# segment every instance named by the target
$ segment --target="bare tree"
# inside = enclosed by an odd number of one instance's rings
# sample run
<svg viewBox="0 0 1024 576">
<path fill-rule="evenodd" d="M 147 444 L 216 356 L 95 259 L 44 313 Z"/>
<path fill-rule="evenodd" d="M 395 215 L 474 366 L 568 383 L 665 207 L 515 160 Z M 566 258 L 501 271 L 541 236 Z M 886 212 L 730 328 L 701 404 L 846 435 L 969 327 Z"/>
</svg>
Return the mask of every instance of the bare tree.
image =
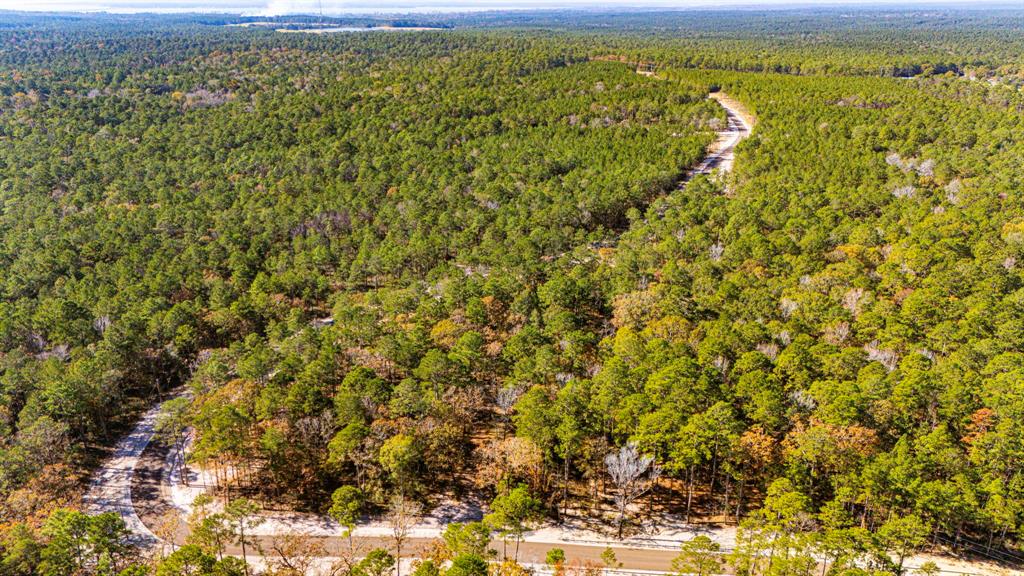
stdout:
<svg viewBox="0 0 1024 576">
<path fill-rule="evenodd" d="M 900 358 L 899 353 L 894 350 L 884 349 L 880 348 L 878 340 L 874 340 L 868 344 L 864 345 L 864 349 L 867 353 L 869 361 L 878 361 L 885 367 L 887 371 L 892 372 L 898 366 Z"/>
<path fill-rule="evenodd" d="M 409 499 L 402 495 L 396 495 L 391 500 L 387 514 L 387 522 L 391 524 L 396 553 L 396 576 L 401 576 L 402 545 L 408 540 L 411 529 L 420 519 L 422 514 L 422 507 L 419 503 Z"/>
<path fill-rule="evenodd" d="M 510 419 L 512 410 L 516 402 L 522 393 L 522 389 L 513 386 L 500 389 L 497 393 L 495 399 L 495 405 L 498 410 L 502 424 L 502 438 L 504 439 L 507 434 L 508 423 Z"/>
<path fill-rule="evenodd" d="M 856 318 L 860 315 L 863 298 L 866 294 L 865 290 L 859 287 L 848 289 L 842 299 L 842 306 L 847 309 L 854 318 Z"/>
<path fill-rule="evenodd" d="M 94 329 L 102 336 L 109 328 L 112 324 L 110 317 L 105 315 L 99 317 L 94 320 L 93 325 Z"/>
<path fill-rule="evenodd" d="M 519 387 L 509 387 L 503 388 L 497 392 L 495 399 L 495 405 L 502 414 L 508 414 L 523 391 Z"/>
<path fill-rule="evenodd" d="M 659 466 L 654 463 L 654 457 L 640 455 L 635 444 L 630 442 L 615 452 L 608 454 L 605 458 L 605 463 L 608 472 L 616 488 L 615 497 L 615 502 L 618 514 L 618 538 L 622 539 L 624 523 L 629 506 L 652 487 L 659 476 L 661 471 Z"/>
<path fill-rule="evenodd" d="M 311 573 L 312 564 L 317 557 L 324 555 L 324 547 L 317 541 L 315 537 L 307 533 L 296 533 L 274 536 L 271 545 L 275 558 L 269 562 L 274 569 L 274 574 L 281 576 L 301 576 Z"/>
<path fill-rule="evenodd" d="M 724 254 L 725 246 L 719 241 L 709 247 L 709 258 L 715 262 L 719 262 Z"/>
<path fill-rule="evenodd" d="M 163 513 L 157 520 L 157 522 L 152 531 L 157 538 L 159 543 L 159 558 L 165 558 L 169 550 L 172 554 L 176 548 L 175 541 L 179 528 L 179 520 L 178 511 L 172 508 Z"/>
</svg>

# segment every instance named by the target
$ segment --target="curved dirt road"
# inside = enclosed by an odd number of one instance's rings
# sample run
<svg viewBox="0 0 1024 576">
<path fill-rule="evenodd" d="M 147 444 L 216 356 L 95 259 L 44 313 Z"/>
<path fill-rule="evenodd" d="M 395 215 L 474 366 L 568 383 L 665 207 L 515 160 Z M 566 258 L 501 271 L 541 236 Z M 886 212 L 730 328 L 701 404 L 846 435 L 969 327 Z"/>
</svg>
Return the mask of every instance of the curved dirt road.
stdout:
<svg viewBox="0 0 1024 576">
<path fill-rule="evenodd" d="M 120 513 L 139 545 L 151 547 L 162 543 L 182 544 L 188 532 L 183 511 L 175 505 L 171 487 L 171 467 L 168 463 L 167 449 L 153 442 L 154 426 L 161 407 L 155 406 L 143 416 L 131 433 L 118 442 L 114 454 L 94 476 L 84 500 L 87 510 L 94 513 L 112 511 Z M 726 128 L 720 132 L 701 163 L 688 172 L 682 183 L 697 174 L 709 174 L 716 169 L 727 172 L 732 168 L 735 146 L 750 133 L 749 115 L 734 101 L 720 94 L 711 94 L 726 110 L 728 120 Z M 609 544 L 605 542 L 588 543 L 545 540 L 529 536 L 519 547 L 519 561 L 526 563 L 542 564 L 548 551 L 556 547 L 563 549 L 568 560 L 602 565 L 601 555 Z M 633 546 L 616 543 L 610 545 L 624 569 L 646 571 L 670 571 L 672 559 L 678 554 L 676 546 L 658 545 L 652 542 L 650 546 Z M 323 530 L 331 531 L 329 522 L 325 522 L 307 538 L 321 547 L 325 556 L 337 556 L 347 540 L 343 542 L 339 535 L 326 535 Z M 392 540 L 383 535 L 356 536 L 357 550 L 364 552 L 377 547 L 391 548 Z M 404 555 L 413 556 L 425 550 L 437 540 L 435 535 L 410 538 L 403 548 Z M 268 553 L 273 549 L 274 535 L 264 534 L 256 537 L 261 548 Z M 153 529 L 165 534 L 174 533 L 167 542 L 156 536 Z M 229 545 L 227 554 L 241 555 L 241 549 Z M 495 541 L 491 546 L 498 551 L 503 550 L 503 542 Z M 169 517 L 177 524 L 176 529 L 168 530 Z"/>
<path fill-rule="evenodd" d="M 167 457 L 168 449 L 153 442 L 154 427 L 160 408 L 156 406 L 144 414 L 131 433 L 119 441 L 113 454 L 94 475 L 84 499 L 86 510 L 92 513 L 114 511 L 120 514 L 139 545 L 152 548 L 162 544 L 181 545 L 188 534 L 184 511 L 174 503 L 171 466 Z M 568 561 L 603 566 L 602 554 L 608 545 L 614 550 L 623 572 L 670 572 L 673 558 L 678 555 L 677 543 L 653 540 L 630 544 L 558 539 L 530 534 L 519 546 L 519 561 L 528 564 L 542 565 L 550 548 L 564 549 Z M 753 119 L 738 102 L 721 93 L 709 95 L 724 107 L 728 119 L 727 126 L 709 147 L 707 156 L 683 178 L 681 185 L 697 174 L 709 174 L 717 169 L 726 173 L 733 168 L 735 146 L 751 133 Z M 293 527 L 272 532 L 277 535 L 307 533 L 309 541 L 319 547 L 319 553 L 324 560 L 337 557 L 342 550 L 347 550 L 348 541 L 341 538 L 340 531 L 327 520 L 318 522 L 307 515 Z M 357 555 L 375 548 L 392 549 L 393 540 L 379 530 L 371 533 L 357 528 L 355 542 Z M 403 557 L 420 555 L 436 542 L 438 534 L 427 535 L 419 529 L 418 534 L 403 545 Z M 707 535 L 721 544 L 724 551 L 730 549 L 732 534 L 725 530 L 699 529 L 693 532 Z M 268 558 L 273 556 L 275 535 L 263 533 L 255 539 Z M 956 564 L 942 571 L 953 574 L 984 574 Z M 166 534 L 168 517 L 177 525 L 167 542 L 156 536 L 153 530 Z M 241 556 L 241 548 L 230 544 L 225 551 L 229 555 Z M 493 541 L 491 547 L 500 552 L 504 547 L 502 541 Z M 507 548 L 511 557 L 514 544 L 510 543 Z M 945 558 L 932 558 L 946 565 Z M 250 548 L 250 560 L 256 556 Z"/>
<path fill-rule="evenodd" d="M 131 490 L 141 455 L 145 449 L 152 441 L 156 419 L 160 411 L 160 403 L 145 413 L 130 433 L 119 441 L 112 456 L 105 461 L 104 465 L 95 472 L 83 500 L 85 511 L 95 514 L 112 511 L 119 514 L 134 537 L 137 544 L 144 546 L 155 544 L 158 540 L 138 515 L 133 504 Z"/>
</svg>

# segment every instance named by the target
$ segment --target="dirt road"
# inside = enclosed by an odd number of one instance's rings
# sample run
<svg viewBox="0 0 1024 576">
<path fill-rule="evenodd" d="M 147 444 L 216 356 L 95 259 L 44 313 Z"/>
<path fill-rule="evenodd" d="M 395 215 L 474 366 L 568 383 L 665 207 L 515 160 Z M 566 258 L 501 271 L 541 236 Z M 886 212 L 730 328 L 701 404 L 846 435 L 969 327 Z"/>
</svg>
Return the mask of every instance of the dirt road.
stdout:
<svg viewBox="0 0 1024 576">
<path fill-rule="evenodd" d="M 152 443 L 159 407 L 154 407 L 145 414 L 131 433 L 118 443 L 114 454 L 96 474 L 85 498 L 86 507 L 90 512 L 115 511 L 120 514 L 140 545 L 153 546 L 163 543 L 182 544 L 187 534 L 186 513 L 176 502 L 172 489 L 172 466 L 167 463 L 166 450 Z M 601 554 L 609 544 L 625 570 L 668 571 L 677 552 L 676 546 L 632 546 L 619 543 L 567 541 L 541 534 L 529 536 L 519 547 L 519 560 L 528 563 L 542 563 L 548 551 L 556 547 L 563 549 L 568 560 L 602 564 Z M 732 168 L 735 146 L 751 132 L 750 118 L 737 102 L 720 94 L 712 96 L 725 108 L 728 119 L 727 126 L 721 131 L 702 162 L 687 174 L 686 180 L 696 174 L 708 174 L 717 168 L 727 172 Z M 310 515 L 294 515 L 291 523 L 278 520 L 272 529 L 266 529 L 257 538 L 263 550 L 272 551 L 275 535 L 308 532 L 310 540 L 322 545 L 325 555 L 336 556 L 342 543 L 336 528 L 327 521 Z M 356 538 L 359 550 L 365 551 L 378 547 L 390 547 L 393 541 L 378 530 L 375 535 L 361 535 Z M 423 537 L 422 532 L 406 546 L 412 555 L 435 542 L 438 533 Z M 493 547 L 501 552 L 503 543 L 495 540 Z M 227 553 L 240 554 L 241 549 L 229 548 Z"/>
<path fill-rule="evenodd" d="M 170 465 L 167 449 L 155 443 L 143 446 L 141 440 L 147 435 L 132 433 L 119 444 L 129 456 L 122 462 L 134 461 L 136 472 L 130 476 L 131 490 L 103 490 L 116 498 L 104 501 L 120 510 L 129 510 L 139 521 L 133 529 L 141 526 L 149 536 L 148 545 L 160 543 L 147 526 L 157 530 L 169 517 L 176 518 L 176 527 L 170 543 L 178 545 L 183 544 L 188 533 L 184 515 L 174 502 Z M 260 534 L 255 538 L 267 555 L 273 550 L 276 536 L 289 533 L 306 533 L 308 541 L 321 547 L 321 555 L 335 557 L 348 548 L 348 540 L 341 538 L 339 529 L 324 519 L 319 526 L 311 523 L 311 515 L 295 514 L 297 528 L 283 525 L 273 530 L 257 530 Z M 542 563 L 551 548 L 563 548 L 568 560 L 603 565 L 601 556 L 606 547 L 606 543 L 572 543 L 552 541 L 539 541 L 529 537 L 519 545 L 519 561 L 526 563 Z M 615 555 L 624 569 L 651 571 L 669 571 L 672 559 L 679 553 L 675 547 L 654 548 L 612 545 Z M 375 536 L 357 535 L 354 539 L 357 553 L 364 553 L 375 548 L 393 549 L 394 542 L 385 529 Z M 403 556 L 416 556 L 437 542 L 437 536 L 409 538 L 403 546 Z M 506 547 L 504 542 L 495 539 L 491 546 L 500 556 Z M 227 554 L 240 555 L 242 550 L 236 546 L 229 546 L 226 550 Z M 509 542 L 506 549 L 510 558 L 514 554 L 515 542 Z"/>
<path fill-rule="evenodd" d="M 138 544 L 147 545 L 155 543 L 157 539 L 137 514 L 132 500 L 131 489 L 141 455 L 154 436 L 154 426 L 160 409 L 158 404 L 144 414 L 131 432 L 119 441 L 112 456 L 95 473 L 83 501 L 87 513 L 98 513 L 112 511 L 117 512 L 124 520 L 127 527 L 135 537 Z"/>
<path fill-rule="evenodd" d="M 738 143 L 749 136 L 753 128 L 754 119 L 752 115 L 736 100 L 721 92 L 709 94 L 709 98 L 716 100 L 726 112 L 727 118 L 727 129 L 719 132 L 716 141 L 710 146 L 708 155 L 695 171 L 699 173 L 709 173 L 717 167 L 724 172 L 731 171 L 734 163 L 735 148 Z"/>
<path fill-rule="evenodd" d="M 185 521 L 187 513 L 176 500 L 173 467 L 168 463 L 167 450 L 152 442 L 159 407 L 154 407 L 143 416 L 130 434 L 119 441 L 111 458 L 96 473 L 83 500 L 89 512 L 115 511 L 121 515 L 138 543 L 143 546 L 152 547 L 165 543 L 182 545 L 188 532 Z M 529 534 L 519 547 L 519 561 L 530 564 L 542 563 L 548 551 L 556 547 L 564 550 L 569 561 L 602 565 L 602 552 L 610 545 L 624 570 L 666 572 L 671 570 L 671 561 L 678 553 L 677 542 L 648 540 L 644 543 L 581 541 L 584 536 L 576 533 L 552 536 L 551 532 L 539 531 Z M 728 171 L 733 167 L 735 146 L 751 133 L 753 120 L 740 104 L 722 93 L 710 95 L 726 109 L 728 122 L 709 149 L 706 158 L 688 174 L 687 178 L 697 174 L 708 174 L 717 169 Z M 290 516 L 294 521 L 275 519 L 276 525 L 265 529 L 256 537 L 260 547 L 271 556 L 276 537 L 289 534 L 309 534 L 308 539 L 322 548 L 320 554 L 326 558 L 337 556 L 348 543 L 341 538 L 337 526 L 318 516 L 294 514 Z M 357 530 L 357 553 L 377 548 L 394 548 L 386 530 L 378 526 L 376 530 Z M 404 546 L 403 556 L 415 556 L 436 542 L 440 528 L 419 531 Z M 728 549 L 734 536 L 728 529 L 701 530 L 688 527 L 690 537 L 697 532 L 707 534 Z M 241 550 L 236 546 L 228 546 L 227 553 L 240 556 Z M 496 540 L 491 546 L 500 553 L 506 545 Z M 950 570 L 944 566 L 949 572 L 971 573 L 967 570 Z M 508 544 L 508 552 L 511 556 L 514 544 Z"/>
</svg>

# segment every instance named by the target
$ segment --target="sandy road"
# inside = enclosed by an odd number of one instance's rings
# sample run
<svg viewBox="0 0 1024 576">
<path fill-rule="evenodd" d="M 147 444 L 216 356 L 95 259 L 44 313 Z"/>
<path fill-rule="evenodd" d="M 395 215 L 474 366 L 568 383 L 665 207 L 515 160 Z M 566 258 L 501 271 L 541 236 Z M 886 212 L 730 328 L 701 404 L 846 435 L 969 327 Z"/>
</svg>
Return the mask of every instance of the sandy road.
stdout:
<svg viewBox="0 0 1024 576">
<path fill-rule="evenodd" d="M 727 118 L 727 124 L 726 129 L 718 132 L 716 140 L 709 146 L 708 153 L 702 162 L 690 172 L 688 178 L 696 174 L 710 174 L 714 169 L 719 169 L 723 172 L 731 171 L 734 163 L 735 147 L 741 141 L 749 136 L 753 128 L 753 117 L 742 106 L 738 101 L 721 92 L 709 94 L 709 98 L 718 102 L 726 112 Z"/>
<path fill-rule="evenodd" d="M 150 545 L 157 542 L 157 538 L 147 527 L 136 512 L 131 493 L 133 482 L 140 459 L 145 449 L 150 443 L 154 435 L 155 422 L 160 411 L 159 404 L 145 413 L 130 433 L 119 441 L 112 456 L 94 474 L 83 500 L 85 510 L 90 513 L 117 512 L 124 520 L 127 527 L 140 545 Z"/>
<path fill-rule="evenodd" d="M 85 509 L 92 513 L 114 511 L 120 514 L 139 545 L 152 548 L 162 544 L 181 545 L 188 533 L 184 512 L 174 502 L 171 467 L 166 448 L 152 442 L 159 405 L 144 414 L 130 434 L 118 441 L 113 454 L 95 474 L 84 498 Z M 528 564 L 542 564 L 548 551 L 555 547 L 563 549 L 568 561 L 604 565 L 601 556 L 606 547 L 611 547 L 622 566 L 621 572 L 669 572 L 673 558 L 678 554 L 676 545 L 640 544 L 597 542 L 584 542 L 577 539 L 555 539 L 531 534 L 519 545 L 518 561 Z M 698 174 L 709 174 L 713 171 L 727 172 L 733 169 L 735 146 L 750 134 L 755 120 L 739 103 L 723 93 L 710 94 L 727 112 L 727 125 L 708 148 L 708 154 L 701 163 L 688 172 L 682 183 Z M 341 538 L 338 529 L 325 520 L 319 522 L 319 529 L 308 530 L 311 525 L 308 519 L 293 526 L 283 525 L 276 529 L 264 531 L 255 539 L 267 557 L 272 557 L 276 538 L 286 534 L 308 534 L 307 539 L 320 547 L 319 553 L 326 562 L 348 549 L 348 540 Z M 374 535 L 357 535 L 354 540 L 357 556 L 375 548 L 393 549 L 394 540 L 379 531 Z M 1003 572 L 965 563 L 953 563 L 947 558 L 929 557 L 938 561 L 945 574 L 986 574 Z M 437 536 L 418 535 L 407 540 L 402 555 L 407 557 L 419 555 L 436 542 Z M 728 549 L 732 535 L 712 529 L 698 531 L 708 535 Z M 164 534 L 168 517 L 177 524 L 164 541 L 154 535 L 154 529 Z M 242 549 L 231 544 L 226 550 L 227 555 L 240 555 Z M 501 554 L 506 544 L 496 540 L 490 546 Z M 507 543 L 508 556 L 513 554 L 514 543 Z M 250 560 L 255 555 L 249 550 Z"/>
<path fill-rule="evenodd" d="M 132 432 L 119 441 L 114 454 L 96 474 L 85 499 L 89 512 L 115 511 L 122 515 L 139 545 L 153 549 L 161 544 L 181 545 L 188 534 L 184 516 L 173 502 L 170 466 L 166 448 L 152 441 L 154 424 L 160 408 L 153 408 L 144 415 Z M 525 564 L 542 564 L 548 551 L 556 547 L 564 550 L 568 561 L 603 566 L 602 554 L 607 542 L 570 542 L 553 540 L 530 534 L 520 546 L 518 560 Z M 618 576 L 631 572 L 666 572 L 671 570 L 672 559 L 678 554 L 676 546 L 653 543 L 649 545 L 610 544 L 623 568 L 613 573 Z M 944 574 L 955 575 L 1019 574 L 1021 572 L 992 565 L 953 560 L 947 557 L 921 556 L 913 559 L 908 565 L 919 566 L 925 559 L 937 562 Z M 308 536 L 308 540 L 321 548 L 318 552 L 324 564 L 329 564 L 344 550 L 348 550 L 348 540 L 340 537 L 340 532 L 324 523 L 327 530 Z M 354 541 L 357 556 L 375 548 L 393 549 L 394 543 L 385 531 L 375 536 L 357 536 Z M 403 547 L 403 556 L 407 558 L 420 555 L 437 541 L 436 536 L 410 538 Z M 168 542 L 160 540 L 153 532 L 169 516 L 175 519 L 177 526 Z M 275 535 L 263 534 L 255 539 L 267 558 L 274 558 Z M 721 530 L 709 529 L 700 531 L 721 542 Z M 503 542 L 496 540 L 490 545 L 500 556 L 505 546 Z M 224 551 L 228 554 L 239 556 L 242 549 L 232 544 Z M 286 534 L 302 533 L 307 531 L 295 529 L 280 532 Z M 514 544 L 510 542 L 507 547 L 508 555 L 513 555 Z M 249 556 L 251 561 L 255 555 L 250 548 Z"/>
<path fill-rule="evenodd" d="M 145 436 L 133 434 L 121 441 L 132 454 L 137 471 L 130 476 L 131 491 L 116 490 L 114 503 L 119 509 L 128 509 L 139 521 L 134 527 L 141 526 L 149 536 L 148 545 L 157 545 L 159 541 L 146 526 L 159 527 L 168 516 L 176 517 L 177 526 L 169 544 L 181 545 L 189 534 L 184 515 L 174 502 L 171 466 L 167 449 L 155 443 L 140 447 L 140 439 Z M 320 556 L 335 557 L 348 550 L 348 540 L 342 538 L 338 529 L 325 520 L 319 528 L 310 524 L 310 514 L 305 519 L 296 523 L 302 528 L 279 526 L 272 530 L 258 529 L 255 539 L 266 555 L 272 556 L 276 538 L 284 534 L 305 534 L 308 541 L 318 546 Z M 519 562 L 542 564 L 549 550 L 556 547 L 564 550 L 568 561 L 603 565 L 601 556 L 606 547 L 606 543 L 583 543 L 539 541 L 529 536 L 519 546 Z M 675 547 L 655 548 L 612 544 L 618 560 L 626 570 L 667 571 L 671 569 L 671 560 L 679 554 Z M 357 556 L 375 548 L 394 549 L 394 541 L 385 530 L 378 535 L 359 535 L 358 527 L 354 540 Z M 414 557 L 427 550 L 437 542 L 437 536 L 424 536 L 418 535 L 407 540 L 403 547 L 403 556 Z M 491 546 L 501 556 L 506 544 L 496 539 Z M 226 554 L 241 555 L 241 549 L 236 545 L 226 547 Z M 514 554 L 515 542 L 508 542 L 507 547 L 509 558 Z M 427 531 L 415 530 L 420 534 Z"/>
<path fill-rule="evenodd" d="M 144 414 L 130 434 L 119 440 L 112 457 L 94 475 L 84 501 L 87 511 L 94 512 L 115 511 L 121 515 L 138 543 L 150 547 L 163 543 L 182 544 L 188 533 L 184 513 L 175 505 L 171 489 L 171 475 L 166 456 L 166 449 L 152 443 L 159 405 Z M 708 174 L 717 168 L 727 172 L 732 168 L 735 146 L 751 132 L 750 117 L 737 102 L 721 94 L 711 94 L 726 110 L 728 121 L 725 130 L 720 131 L 703 161 L 689 172 L 683 182 L 697 174 Z M 542 541 L 529 538 L 519 545 L 519 560 L 526 563 L 542 563 L 548 551 L 555 547 L 563 549 L 568 560 L 602 564 L 601 555 L 607 543 L 582 543 L 558 541 Z M 624 570 L 667 571 L 671 569 L 671 561 L 678 553 L 674 547 L 648 547 L 610 544 Z M 342 546 L 349 545 L 339 537 L 324 534 L 323 530 L 316 530 L 307 537 L 322 547 L 323 555 L 337 556 Z M 357 549 L 364 552 L 377 547 L 391 548 L 393 541 L 385 535 L 355 537 Z M 408 541 L 406 555 L 415 555 L 433 544 L 436 537 L 414 537 Z M 275 535 L 262 534 L 256 537 L 261 548 L 268 552 L 273 549 Z M 175 518 L 177 526 L 166 543 L 154 534 L 154 529 L 166 535 L 168 518 Z M 504 543 L 496 540 L 491 547 L 503 551 Z M 228 554 L 241 554 L 240 548 L 228 547 Z"/>
</svg>

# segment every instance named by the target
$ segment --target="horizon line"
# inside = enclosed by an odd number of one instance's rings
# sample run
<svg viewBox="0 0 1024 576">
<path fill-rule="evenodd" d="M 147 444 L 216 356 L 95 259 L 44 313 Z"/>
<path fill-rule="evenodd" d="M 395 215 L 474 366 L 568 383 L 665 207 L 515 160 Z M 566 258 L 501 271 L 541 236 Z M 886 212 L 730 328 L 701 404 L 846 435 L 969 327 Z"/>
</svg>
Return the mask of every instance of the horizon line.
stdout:
<svg viewBox="0 0 1024 576">
<path fill-rule="evenodd" d="M 236 6 L 206 9 L 193 5 L 178 7 L 154 8 L 151 4 L 147 6 L 98 6 L 94 8 L 66 6 L 48 6 L 8 8 L 0 6 L 0 13 L 35 15 L 120 15 L 185 16 L 189 15 L 206 16 L 220 15 L 244 18 L 313 17 L 322 16 L 331 18 L 412 15 L 451 15 L 472 14 L 586 12 L 599 13 L 648 12 L 675 12 L 698 11 L 709 12 L 744 11 L 831 10 L 839 9 L 901 11 L 936 9 L 971 11 L 986 11 L 994 8 L 1024 12 L 1024 6 L 1017 2 L 1002 0 L 975 2 L 967 0 L 855 0 L 846 2 L 831 0 L 825 2 L 772 0 L 760 3 L 749 0 L 739 0 L 734 3 L 730 0 L 699 0 L 689 5 L 637 4 L 608 5 L 597 2 L 558 6 L 528 5 L 488 6 L 478 7 L 468 0 L 452 0 L 453 5 L 445 6 L 415 5 L 390 7 L 386 8 L 354 6 L 343 10 L 320 13 L 306 10 L 268 12 L 269 6 Z"/>
</svg>

